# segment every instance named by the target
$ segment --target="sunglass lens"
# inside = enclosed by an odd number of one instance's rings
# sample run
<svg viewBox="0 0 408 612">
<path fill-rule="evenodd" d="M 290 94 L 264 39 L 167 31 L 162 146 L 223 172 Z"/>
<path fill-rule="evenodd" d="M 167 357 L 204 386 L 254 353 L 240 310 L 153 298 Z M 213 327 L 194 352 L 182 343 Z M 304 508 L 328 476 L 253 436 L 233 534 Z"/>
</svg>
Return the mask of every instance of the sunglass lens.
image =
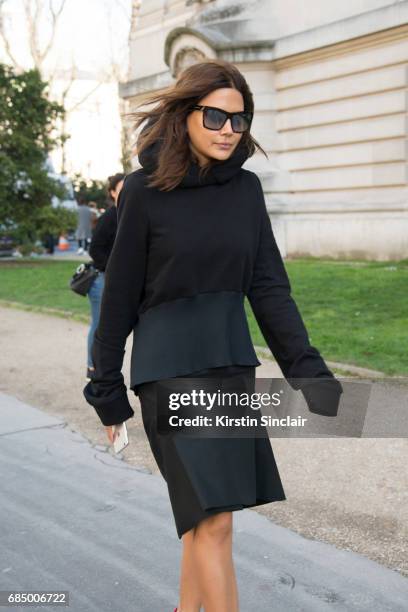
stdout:
<svg viewBox="0 0 408 612">
<path fill-rule="evenodd" d="M 225 122 L 226 118 L 225 114 L 218 110 L 208 108 L 204 110 L 204 126 L 208 129 L 217 130 L 221 128 Z"/>
<path fill-rule="evenodd" d="M 239 115 L 237 114 L 233 116 L 232 121 L 232 127 L 233 131 L 238 132 L 243 132 L 250 128 L 250 120 L 248 116 L 246 115 Z"/>
</svg>

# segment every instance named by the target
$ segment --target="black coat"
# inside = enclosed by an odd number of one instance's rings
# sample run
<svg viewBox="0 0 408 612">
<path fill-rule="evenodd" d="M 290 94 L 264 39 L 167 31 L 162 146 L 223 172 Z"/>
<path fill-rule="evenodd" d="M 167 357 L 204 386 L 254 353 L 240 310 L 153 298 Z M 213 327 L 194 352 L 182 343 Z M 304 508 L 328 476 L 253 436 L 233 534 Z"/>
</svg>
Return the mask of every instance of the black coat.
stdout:
<svg viewBox="0 0 408 612">
<path fill-rule="evenodd" d="M 108 260 L 111 253 L 115 238 L 117 229 L 117 210 L 115 205 L 111 205 L 98 219 L 93 232 L 91 243 L 89 249 L 89 253 L 94 262 L 95 267 L 99 270 L 105 271 Z"/>
</svg>

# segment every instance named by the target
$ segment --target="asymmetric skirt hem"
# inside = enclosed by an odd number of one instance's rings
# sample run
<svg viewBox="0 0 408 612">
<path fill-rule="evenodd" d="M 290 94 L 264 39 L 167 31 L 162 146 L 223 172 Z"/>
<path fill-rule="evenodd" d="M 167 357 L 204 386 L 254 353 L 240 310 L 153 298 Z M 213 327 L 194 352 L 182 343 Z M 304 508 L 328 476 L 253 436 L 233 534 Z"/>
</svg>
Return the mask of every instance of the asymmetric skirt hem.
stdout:
<svg viewBox="0 0 408 612">
<path fill-rule="evenodd" d="M 221 512 L 239 510 L 286 499 L 269 438 L 265 428 L 265 437 L 193 437 L 175 433 L 167 434 L 159 433 L 157 426 L 157 416 L 159 412 L 157 387 L 158 382 L 141 384 L 139 396 L 141 404 L 143 423 L 154 457 L 167 486 L 177 532 L 179 538 L 205 518 Z M 255 367 L 246 367 L 238 368 L 215 368 L 204 371 L 207 378 L 216 378 L 216 384 L 226 391 L 233 389 L 249 392 L 253 392 L 255 378 Z M 190 383 L 186 378 L 191 378 L 191 389 L 196 388 L 198 380 L 191 375 L 183 379 L 182 391 L 186 392 Z"/>
<path fill-rule="evenodd" d="M 181 527 L 177 529 L 178 537 L 180 540 L 183 535 L 191 529 L 197 526 L 199 522 L 206 518 L 222 512 L 244 510 L 242 509 L 250 508 L 275 502 L 276 501 L 285 501 L 287 496 L 283 495 L 280 497 L 269 499 L 258 499 L 254 502 L 249 502 L 246 504 L 242 504 L 218 507 L 208 508 L 202 510 L 202 513 L 199 513 L 195 516 L 191 516 L 190 523 L 186 522 Z"/>
</svg>

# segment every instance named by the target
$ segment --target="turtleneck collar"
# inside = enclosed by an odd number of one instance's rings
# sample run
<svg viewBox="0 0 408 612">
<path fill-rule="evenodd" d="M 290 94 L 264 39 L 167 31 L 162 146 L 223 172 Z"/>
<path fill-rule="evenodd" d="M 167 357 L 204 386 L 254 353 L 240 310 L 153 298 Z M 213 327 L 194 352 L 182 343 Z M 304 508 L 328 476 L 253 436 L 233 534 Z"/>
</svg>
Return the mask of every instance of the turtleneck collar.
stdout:
<svg viewBox="0 0 408 612">
<path fill-rule="evenodd" d="M 223 161 L 215 161 L 205 176 L 199 179 L 200 166 L 197 162 L 192 160 L 187 172 L 177 187 L 185 188 L 186 187 L 197 187 L 215 184 L 222 184 L 228 182 L 240 169 L 249 156 L 248 150 L 241 139 L 231 156 L 227 159 Z M 147 174 L 151 174 L 157 168 L 157 158 L 160 145 L 159 141 L 157 141 L 140 153 L 139 157 L 139 162 Z"/>
</svg>

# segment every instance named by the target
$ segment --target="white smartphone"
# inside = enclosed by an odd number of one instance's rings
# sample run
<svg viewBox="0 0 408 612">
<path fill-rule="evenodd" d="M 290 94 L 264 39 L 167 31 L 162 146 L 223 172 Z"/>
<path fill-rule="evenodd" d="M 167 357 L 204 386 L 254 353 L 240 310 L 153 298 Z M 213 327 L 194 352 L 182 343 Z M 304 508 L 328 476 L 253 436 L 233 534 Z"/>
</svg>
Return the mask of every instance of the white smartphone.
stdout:
<svg viewBox="0 0 408 612">
<path fill-rule="evenodd" d="M 126 423 L 124 422 L 117 425 L 113 425 L 112 429 L 115 435 L 116 432 L 116 437 L 114 443 L 114 451 L 117 453 L 121 452 L 128 444 L 128 436 L 127 432 Z"/>
</svg>

